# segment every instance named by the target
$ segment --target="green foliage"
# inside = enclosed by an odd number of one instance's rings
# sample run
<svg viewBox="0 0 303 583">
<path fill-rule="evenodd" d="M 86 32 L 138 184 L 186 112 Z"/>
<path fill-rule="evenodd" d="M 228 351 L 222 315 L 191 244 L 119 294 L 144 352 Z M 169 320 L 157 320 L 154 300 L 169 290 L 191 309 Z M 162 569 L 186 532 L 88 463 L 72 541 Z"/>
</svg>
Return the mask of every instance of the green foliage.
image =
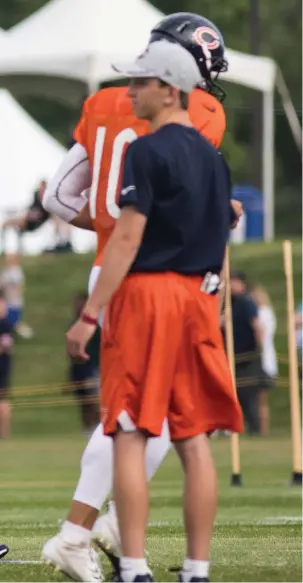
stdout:
<svg viewBox="0 0 303 583">
<path fill-rule="evenodd" d="M 8 29 L 16 24 L 37 10 L 47 2 L 47 0 L 1 0 L 0 7 L 0 25 L 4 30 Z"/>
</svg>

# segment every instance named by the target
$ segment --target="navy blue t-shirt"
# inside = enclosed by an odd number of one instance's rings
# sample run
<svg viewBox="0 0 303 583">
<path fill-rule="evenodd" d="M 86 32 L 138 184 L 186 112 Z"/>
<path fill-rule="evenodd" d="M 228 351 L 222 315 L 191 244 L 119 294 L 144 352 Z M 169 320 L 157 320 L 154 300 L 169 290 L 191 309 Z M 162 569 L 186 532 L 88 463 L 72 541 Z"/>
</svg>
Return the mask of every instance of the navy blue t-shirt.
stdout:
<svg viewBox="0 0 303 583">
<path fill-rule="evenodd" d="M 119 204 L 121 208 L 131 205 L 148 218 L 141 245 L 136 258 L 131 268 L 130 272 L 154 272 L 173 271 L 178 273 L 203 275 L 210 270 L 217 273 L 221 272 L 224 256 L 225 246 L 228 240 L 230 216 L 230 186 L 226 164 L 215 148 L 194 129 L 177 124 L 167 124 L 152 134 L 139 138 L 129 146 L 125 157 L 123 182 Z"/>
</svg>

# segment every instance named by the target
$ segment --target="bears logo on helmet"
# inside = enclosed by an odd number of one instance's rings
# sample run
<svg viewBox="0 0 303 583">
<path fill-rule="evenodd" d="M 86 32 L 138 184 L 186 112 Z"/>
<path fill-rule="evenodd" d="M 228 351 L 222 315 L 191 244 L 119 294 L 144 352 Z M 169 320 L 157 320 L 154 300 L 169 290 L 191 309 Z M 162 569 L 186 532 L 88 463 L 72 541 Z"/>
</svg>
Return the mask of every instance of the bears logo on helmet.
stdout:
<svg viewBox="0 0 303 583">
<path fill-rule="evenodd" d="M 184 48 L 190 52 L 195 59 L 201 73 L 201 87 L 214 95 L 219 101 L 223 101 L 225 94 L 224 90 L 220 87 L 216 81 L 219 74 L 226 71 L 228 66 L 225 56 L 225 49 L 223 37 L 216 25 L 204 17 L 197 14 L 186 12 L 182 12 L 169 15 L 165 17 L 152 29 L 149 43 L 162 39 L 181 44 Z"/>
<path fill-rule="evenodd" d="M 203 47 L 206 46 L 209 51 L 214 50 L 220 47 L 220 37 L 216 30 L 210 28 L 206 26 L 201 26 L 194 31 L 193 36 L 195 41 Z"/>
</svg>

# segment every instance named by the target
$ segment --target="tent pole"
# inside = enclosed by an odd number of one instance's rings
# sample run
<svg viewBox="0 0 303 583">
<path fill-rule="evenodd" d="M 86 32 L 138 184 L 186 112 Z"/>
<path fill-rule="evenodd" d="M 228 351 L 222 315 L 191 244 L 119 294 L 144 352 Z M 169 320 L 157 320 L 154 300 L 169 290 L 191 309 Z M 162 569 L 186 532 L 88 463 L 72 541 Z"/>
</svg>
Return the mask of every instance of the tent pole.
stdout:
<svg viewBox="0 0 303 583">
<path fill-rule="evenodd" d="M 285 114 L 286 116 L 291 130 L 295 141 L 300 153 L 302 153 L 302 130 L 299 119 L 294 106 L 283 76 L 280 68 L 278 66 L 276 79 L 277 89 L 280 95 Z"/>
<path fill-rule="evenodd" d="M 87 86 L 88 97 L 89 96 L 90 96 L 98 91 L 99 87 L 99 83 L 94 79 L 88 79 Z"/>
<path fill-rule="evenodd" d="M 97 92 L 99 88 L 99 81 L 98 83 L 95 73 L 94 75 L 95 69 L 95 57 L 91 54 L 88 58 L 88 65 L 87 86 L 87 91 L 89 96 Z"/>
<path fill-rule="evenodd" d="M 267 243 L 274 239 L 274 164 L 274 94 L 273 90 L 271 90 L 263 93 L 263 151 L 262 162 L 263 170 L 262 174 L 263 188 L 263 194 L 264 224 L 264 238 Z"/>
</svg>

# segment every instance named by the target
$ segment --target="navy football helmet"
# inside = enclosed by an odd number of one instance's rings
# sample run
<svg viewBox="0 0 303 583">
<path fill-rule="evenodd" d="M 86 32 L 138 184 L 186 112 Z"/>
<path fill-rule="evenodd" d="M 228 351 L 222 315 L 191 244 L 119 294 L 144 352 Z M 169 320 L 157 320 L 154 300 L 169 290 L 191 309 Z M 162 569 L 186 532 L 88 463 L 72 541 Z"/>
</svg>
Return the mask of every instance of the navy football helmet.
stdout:
<svg viewBox="0 0 303 583">
<path fill-rule="evenodd" d="M 201 87 L 216 97 L 219 101 L 223 101 L 225 95 L 224 91 L 216 81 L 220 73 L 227 71 L 228 64 L 225 58 L 225 47 L 223 38 L 219 29 L 209 20 L 199 15 L 191 13 L 182 12 L 169 15 L 163 18 L 152 30 L 149 43 L 165 39 L 171 42 L 175 42 L 180 44 L 192 54 L 196 61 L 202 76 L 202 80 Z"/>
</svg>

